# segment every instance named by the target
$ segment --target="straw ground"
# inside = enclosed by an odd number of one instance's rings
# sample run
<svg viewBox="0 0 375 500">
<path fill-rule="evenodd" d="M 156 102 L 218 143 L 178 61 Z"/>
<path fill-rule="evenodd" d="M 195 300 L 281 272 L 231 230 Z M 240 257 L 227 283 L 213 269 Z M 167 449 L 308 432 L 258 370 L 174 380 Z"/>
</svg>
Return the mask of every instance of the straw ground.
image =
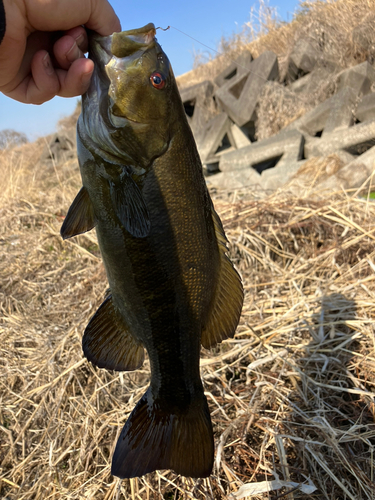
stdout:
<svg viewBox="0 0 375 500">
<path fill-rule="evenodd" d="M 299 200 L 283 190 L 259 201 L 251 190 L 211 193 L 229 238 L 231 257 L 242 275 L 246 293 L 242 317 L 235 337 L 212 351 L 202 352 L 202 375 L 214 425 L 217 458 L 212 476 L 205 481 L 179 477 L 170 471 L 160 471 L 138 479 L 120 481 L 110 475 L 110 462 L 116 440 L 127 417 L 149 383 L 149 361 L 138 372 L 119 374 L 97 369 L 83 358 L 81 348 L 82 331 L 103 298 L 107 285 L 94 232 L 63 242 L 58 234 L 62 220 L 81 183 L 76 160 L 58 167 L 36 162 L 44 145 L 42 141 L 1 153 L 0 239 L 0 497 L 7 500 L 56 499 L 207 499 L 244 498 L 251 494 L 243 486 L 249 483 L 256 498 L 374 500 L 375 390 L 374 316 L 375 312 L 375 205 L 367 199 L 364 185 L 361 198 L 357 193 L 333 193 L 325 200 L 315 201 L 311 193 Z"/>
<path fill-rule="evenodd" d="M 103 299 L 107 284 L 94 232 L 63 242 L 58 233 L 67 209 L 81 185 L 76 160 L 58 165 L 37 162 L 46 142 L 43 138 L 36 143 L 0 152 L 0 461 L 0 498 L 10 500 L 36 500 L 211 499 L 330 499 L 375 500 L 375 348 L 374 333 L 375 299 L 375 207 L 369 198 L 368 183 L 357 192 L 328 193 L 323 201 L 312 192 L 317 172 L 326 171 L 327 163 L 309 161 L 313 174 L 311 183 L 305 171 L 301 188 L 290 187 L 261 199 L 250 190 L 211 193 L 229 239 L 231 257 L 242 275 L 246 293 L 242 317 L 234 339 L 225 342 L 215 350 L 202 352 L 201 371 L 214 425 L 216 449 L 214 472 L 207 481 L 182 478 L 169 471 L 160 471 L 137 479 L 120 481 L 110 475 L 110 461 L 118 435 L 135 404 L 147 388 L 149 377 L 149 361 L 137 372 L 118 374 L 96 369 L 82 357 L 81 340 L 85 326 Z M 270 21 L 258 41 L 254 40 L 254 54 L 280 48 L 280 63 L 301 31 L 324 25 L 333 40 L 328 47 L 344 67 L 372 57 L 372 46 L 356 48 L 350 40 L 352 30 L 375 6 L 372 0 L 329 1 L 326 12 L 322 1 L 311 4 L 288 25 L 278 28 Z M 220 71 L 223 58 L 194 73 L 197 81 Z M 284 126 L 282 108 L 269 116 L 279 115 L 280 127 Z"/>
</svg>

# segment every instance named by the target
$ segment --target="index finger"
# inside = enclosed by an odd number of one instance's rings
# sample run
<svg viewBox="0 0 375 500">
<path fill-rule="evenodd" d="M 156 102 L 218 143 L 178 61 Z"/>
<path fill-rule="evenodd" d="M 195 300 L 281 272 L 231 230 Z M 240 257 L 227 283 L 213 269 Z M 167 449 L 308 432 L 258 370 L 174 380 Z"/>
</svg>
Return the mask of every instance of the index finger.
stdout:
<svg viewBox="0 0 375 500">
<path fill-rule="evenodd" d="M 116 31 L 121 31 L 121 24 L 110 3 L 106 0 L 66 0 L 57 2 L 36 0 L 25 0 L 28 23 L 30 30 L 47 31 L 66 31 L 80 25 L 84 25 L 88 28 L 98 32 L 101 36 L 107 36 Z"/>
<path fill-rule="evenodd" d="M 61 31 L 67 31 L 78 26 L 84 25 L 103 36 L 107 36 L 117 31 L 121 31 L 121 24 L 110 3 L 106 0 L 74 0 L 54 1 L 32 0 L 3 0 L 7 20 L 7 24 L 4 38 L 0 46 L 0 86 L 8 85 L 16 79 L 21 65 L 28 65 L 23 60 L 28 46 L 31 45 L 29 35 L 36 31 L 49 33 Z M 37 47 L 50 51 L 50 46 Z M 18 82 L 23 79 L 24 75 L 18 76 Z M 29 72 L 30 58 L 29 63 L 26 73 Z M 0 90 L 9 91 L 8 87 Z"/>
<path fill-rule="evenodd" d="M 111 5 L 107 0 L 94 0 L 93 2 L 92 13 L 89 20 L 85 24 L 86 27 L 95 31 L 101 35 L 106 36 L 111 35 L 112 33 L 121 31 L 121 26 L 120 22 Z"/>
</svg>

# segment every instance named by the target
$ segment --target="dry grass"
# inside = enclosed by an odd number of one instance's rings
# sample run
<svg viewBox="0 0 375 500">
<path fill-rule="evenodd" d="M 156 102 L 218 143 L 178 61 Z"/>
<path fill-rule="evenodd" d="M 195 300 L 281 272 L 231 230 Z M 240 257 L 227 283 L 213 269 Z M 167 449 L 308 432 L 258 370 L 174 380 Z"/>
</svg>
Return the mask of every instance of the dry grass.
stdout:
<svg viewBox="0 0 375 500">
<path fill-rule="evenodd" d="M 46 140 L 0 153 L 0 308 L 0 499 L 19 500 L 226 499 L 254 498 L 263 499 L 375 500 L 375 339 L 374 334 L 375 306 L 375 204 L 355 193 L 331 193 L 327 200 L 316 201 L 311 190 L 318 175 L 322 178 L 338 167 L 339 157 L 305 163 L 303 172 L 305 183 L 297 198 L 284 189 L 260 201 L 249 190 L 212 193 L 229 238 L 231 255 L 243 277 L 246 293 L 244 309 L 235 338 L 212 351 L 202 352 L 202 375 L 214 425 L 216 449 L 215 469 L 208 480 L 195 480 L 179 477 L 170 471 L 160 471 L 137 479 L 120 481 L 110 475 L 110 461 L 119 432 L 135 404 L 149 383 L 149 362 L 134 373 L 116 374 L 94 368 L 82 357 L 81 338 L 87 322 L 103 299 L 107 284 L 94 233 L 63 242 L 58 234 L 62 220 L 81 183 L 76 160 L 60 165 L 37 163 Z M 249 26 L 253 55 L 274 49 L 283 68 L 289 51 L 302 33 L 319 38 L 322 30 L 331 36 L 327 48 L 343 67 L 371 58 L 371 45 L 358 47 L 351 38 L 353 27 L 364 22 L 375 3 L 365 0 L 305 3 L 303 12 L 288 25 L 277 26 L 270 12 L 264 11 L 257 39 Z M 275 128 L 282 128 L 298 110 L 286 94 L 274 102 L 268 93 L 264 110 Z M 179 84 L 213 77 L 227 62 L 224 56 L 181 78 Z M 59 126 L 69 128 L 74 120 L 68 119 Z"/>
<path fill-rule="evenodd" d="M 275 10 L 268 6 L 267 0 L 259 0 L 258 12 L 250 11 L 250 21 L 246 22 L 241 31 L 221 40 L 218 48 L 219 56 L 215 51 L 214 58 L 205 57 L 206 53 L 197 53 L 195 69 L 176 78 L 181 88 L 207 80 L 212 80 L 245 50 L 250 51 L 254 58 L 269 50 L 274 52 L 278 57 L 279 75 L 278 85 L 273 82 L 266 84 L 257 104 L 257 136 L 259 140 L 269 137 L 331 96 L 336 92 L 338 76 L 342 70 L 366 61 L 373 64 L 375 60 L 375 0 L 334 0 L 301 2 L 299 8 L 291 22 L 283 23 L 278 20 Z M 310 82 L 303 91 L 296 92 L 284 86 L 295 79 L 295 75 L 289 75 L 289 58 L 297 42 L 301 39 L 310 43 L 319 54 L 315 68 L 321 71 L 320 75 L 313 74 Z"/>
<path fill-rule="evenodd" d="M 247 49 L 256 57 L 268 50 L 273 51 L 278 57 L 281 70 L 281 81 L 285 78 L 287 71 L 287 59 L 297 40 L 301 38 L 307 40 L 321 50 L 322 56 L 322 61 L 332 61 L 341 68 L 346 68 L 368 60 L 372 63 L 375 57 L 375 13 L 375 0 L 324 0 L 301 1 L 299 6 L 292 20 L 288 23 L 281 22 L 274 9 L 268 6 L 267 0 L 259 0 L 259 7 L 256 12 L 251 8 L 249 21 L 244 23 L 242 30 L 226 38 L 222 38 L 217 49 L 220 55 L 202 57 L 201 53 L 197 52 L 197 60 L 193 70 L 178 77 L 178 81 L 181 86 L 188 85 L 208 79 L 212 79 L 228 65 L 230 59 L 235 59 L 242 50 Z M 363 26 L 362 37 L 352 31 L 359 26 Z"/>
<path fill-rule="evenodd" d="M 374 334 L 375 298 L 374 204 L 349 193 L 335 193 L 326 201 L 293 198 L 283 191 L 259 202 L 249 193 L 217 193 L 213 196 L 230 241 L 232 258 L 242 274 L 247 296 L 236 338 L 202 355 L 202 374 L 213 420 L 217 452 L 213 475 L 207 480 L 185 479 L 165 470 L 137 479 L 120 481 L 110 475 L 110 460 L 120 429 L 149 382 L 149 363 L 134 373 L 115 374 L 94 368 L 82 357 L 81 338 L 85 325 L 102 300 L 107 285 L 94 234 L 89 234 L 64 242 L 60 239 L 59 228 L 68 207 L 80 185 L 76 161 L 55 168 L 25 161 L 41 152 L 42 144 L 26 145 L 1 157 L 8 181 L 1 186 L 0 273 L 0 498 L 11 500 L 52 499 L 213 499 L 242 498 L 243 485 L 249 483 L 263 491 L 278 486 L 277 492 L 259 493 L 253 498 L 320 499 L 374 499 L 375 395 L 375 363 Z M 316 486 L 314 494 L 298 489 L 304 483 Z"/>
<path fill-rule="evenodd" d="M 291 123 L 302 116 L 313 108 L 310 99 L 305 99 L 291 91 L 287 88 L 275 82 L 267 82 L 262 89 L 257 107 L 257 115 L 255 127 L 257 140 L 265 139 L 277 133 Z"/>
</svg>

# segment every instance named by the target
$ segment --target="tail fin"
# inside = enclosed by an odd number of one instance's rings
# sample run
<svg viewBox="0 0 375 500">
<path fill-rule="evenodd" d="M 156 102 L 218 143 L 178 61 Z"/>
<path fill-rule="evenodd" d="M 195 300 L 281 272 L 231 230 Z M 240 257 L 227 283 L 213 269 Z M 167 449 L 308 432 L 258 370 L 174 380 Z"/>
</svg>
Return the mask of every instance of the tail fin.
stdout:
<svg viewBox="0 0 375 500">
<path fill-rule="evenodd" d="M 173 414 L 167 413 L 161 409 L 158 403 L 154 402 L 149 389 L 144 395 L 131 414 L 124 427 L 117 443 L 112 462 L 112 474 L 122 479 L 141 476 L 150 472 L 161 469 L 173 469 L 176 473 L 189 477 L 207 477 L 211 474 L 214 456 L 214 446 L 212 426 L 206 398 L 202 394 L 193 401 L 187 411 Z"/>
</svg>

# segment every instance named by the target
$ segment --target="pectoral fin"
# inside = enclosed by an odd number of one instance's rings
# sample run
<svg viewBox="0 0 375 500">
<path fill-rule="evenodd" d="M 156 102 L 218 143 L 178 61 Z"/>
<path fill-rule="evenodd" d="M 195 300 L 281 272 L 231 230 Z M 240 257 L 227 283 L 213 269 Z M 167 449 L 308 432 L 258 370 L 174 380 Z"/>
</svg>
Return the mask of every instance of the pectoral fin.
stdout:
<svg viewBox="0 0 375 500">
<path fill-rule="evenodd" d="M 212 207 L 212 214 L 220 255 L 220 270 L 215 295 L 212 302 L 212 307 L 205 326 L 203 329 L 201 342 L 203 347 L 208 348 L 213 346 L 225 339 L 233 337 L 240 318 L 243 302 L 243 288 L 241 279 L 227 255 L 227 241 L 221 221 Z"/>
<path fill-rule="evenodd" d="M 85 187 L 82 187 L 69 209 L 60 231 L 62 238 L 65 239 L 81 234 L 90 230 L 96 225 L 95 217 L 93 207 L 87 191 Z"/>
<path fill-rule="evenodd" d="M 85 330 L 82 342 L 83 351 L 86 358 L 96 366 L 100 368 L 104 368 L 117 371 L 131 371 L 137 369 L 142 365 L 144 358 L 144 350 L 143 345 L 134 338 L 129 329 L 117 312 L 114 307 L 111 294 L 109 295 L 101 305 L 95 314 L 91 319 Z"/>
<path fill-rule="evenodd" d="M 129 233 L 136 237 L 145 237 L 149 234 L 150 228 L 150 221 L 148 211 L 140 190 L 129 174 L 125 173 L 120 176 L 120 181 L 110 181 L 110 190 L 113 206 L 120 221 Z"/>
</svg>

